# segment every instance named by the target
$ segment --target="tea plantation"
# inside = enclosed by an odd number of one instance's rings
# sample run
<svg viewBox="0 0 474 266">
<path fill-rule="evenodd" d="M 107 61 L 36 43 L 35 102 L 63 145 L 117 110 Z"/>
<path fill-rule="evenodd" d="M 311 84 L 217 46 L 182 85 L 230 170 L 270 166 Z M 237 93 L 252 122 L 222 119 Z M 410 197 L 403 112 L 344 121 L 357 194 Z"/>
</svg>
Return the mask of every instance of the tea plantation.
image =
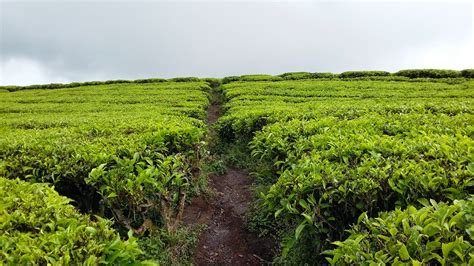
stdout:
<svg viewBox="0 0 474 266">
<path fill-rule="evenodd" d="M 352 71 L 339 74 L 299 72 L 278 75 L 251 75 L 227 77 L 222 79 L 177 78 L 169 80 L 157 79 L 0 87 L 0 264 L 149 264 L 177 262 L 172 257 L 182 257 L 178 264 L 191 262 L 192 251 L 183 253 L 169 248 L 182 232 L 182 213 L 192 197 L 203 190 L 203 181 L 217 155 L 229 164 L 236 151 L 250 158 L 251 163 L 240 162 L 253 174 L 258 195 L 247 218 L 247 227 L 260 237 L 276 239 L 279 253 L 273 262 L 285 264 L 377 265 L 381 264 L 410 265 L 474 265 L 474 79 L 474 70 L 404 70 L 393 74 L 383 71 Z M 205 110 L 212 103 L 221 105 L 221 116 L 210 131 Z M 209 153 L 221 147 L 221 154 Z"/>
<path fill-rule="evenodd" d="M 474 81 L 408 80 L 304 80 L 269 82 L 233 82 L 223 85 L 222 90 L 226 99 L 225 114 L 218 123 L 218 131 L 222 139 L 232 142 L 248 141 L 250 153 L 261 162 L 256 171 L 263 187 L 253 224 L 259 234 L 276 234 L 281 243 L 281 254 L 277 261 L 284 263 L 304 264 L 312 261 L 335 264 L 406 263 L 474 264 L 474 212 L 471 195 L 474 191 Z M 451 205 L 440 207 L 435 203 L 441 201 Z M 427 200 L 433 201 L 433 205 L 421 204 Z M 390 230 L 391 234 L 383 235 L 384 230 Z M 379 213 L 394 211 L 378 217 Z M 367 222 L 364 217 L 374 217 Z"/>
<path fill-rule="evenodd" d="M 193 174 L 198 168 L 207 130 L 204 122 L 209 86 L 204 82 L 166 82 L 153 84 L 118 84 L 87 86 L 54 90 L 46 89 L 23 90 L 1 94 L 0 101 L 0 176 L 4 178 L 51 184 L 61 194 L 74 200 L 73 204 L 83 213 L 90 213 L 113 219 L 119 231 L 140 236 L 156 227 L 166 228 L 170 232 L 176 231 L 186 198 L 193 184 Z M 64 217 L 54 215 L 54 211 L 62 215 L 61 207 L 71 211 L 65 204 L 66 200 L 53 195 L 44 187 L 30 187 L 24 182 L 7 183 L 2 180 L 2 193 L 7 194 L 11 189 L 17 193 L 2 199 L 2 236 L 0 260 L 10 262 L 22 261 L 25 253 L 32 262 L 42 263 L 45 259 L 43 253 L 28 249 L 32 238 L 51 238 L 48 234 L 65 229 L 61 224 L 72 224 L 71 215 L 79 216 L 77 221 L 95 219 L 86 215 L 82 217 L 75 213 Z M 109 245 L 105 241 L 112 241 L 111 236 L 105 239 L 89 236 L 96 246 L 82 247 L 85 243 L 73 244 L 69 249 L 54 253 L 46 261 L 69 262 L 62 257 L 67 253 L 71 261 L 85 260 L 98 251 L 104 262 L 114 262 L 114 258 L 109 260 L 105 252 L 95 249 Z M 22 201 L 22 188 L 35 191 L 36 195 L 31 201 L 52 202 L 43 209 L 34 210 L 29 201 Z M 9 212 L 10 200 L 25 210 L 21 217 L 27 220 L 9 224 L 11 220 L 18 219 Z M 60 241 L 52 239 L 50 244 L 35 244 L 38 248 L 65 249 Z M 43 223 L 30 224 L 35 218 L 46 223 L 53 214 L 52 227 L 42 230 Z M 110 234 L 114 234 L 109 222 L 102 222 L 99 218 L 101 228 Z M 84 227 L 79 224 L 72 226 L 72 234 L 82 234 Z M 138 247 L 130 248 L 130 259 L 136 258 Z M 84 256 L 77 256 L 74 249 L 83 249 Z M 55 201 L 62 202 L 56 209 Z M 17 234 L 29 236 L 15 238 Z M 40 199 L 43 194 L 49 198 Z"/>
</svg>

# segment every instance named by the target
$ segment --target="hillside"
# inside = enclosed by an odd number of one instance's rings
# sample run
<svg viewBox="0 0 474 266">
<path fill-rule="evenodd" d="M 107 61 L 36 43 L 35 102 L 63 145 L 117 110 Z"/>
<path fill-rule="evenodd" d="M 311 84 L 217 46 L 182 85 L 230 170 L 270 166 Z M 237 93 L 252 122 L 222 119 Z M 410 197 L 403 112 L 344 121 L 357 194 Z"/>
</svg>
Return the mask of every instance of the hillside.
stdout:
<svg viewBox="0 0 474 266">
<path fill-rule="evenodd" d="M 168 79 L 150 79 L 0 87 L 0 205 L 2 209 L 0 232 L 0 262 L 7 264 L 89 263 L 190 264 L 304 264 L 458 264 L 471 265 L 474 261 L 474 79 L 474 70 L 424 70 L 381 71 L 350 71 L 339 74 L 296 72 L 279 75 L 250 75 L 203 79 L 191 77 Z M 63 248 L 66 239 L 71 239 L 70 245 Z"/>
</svg>

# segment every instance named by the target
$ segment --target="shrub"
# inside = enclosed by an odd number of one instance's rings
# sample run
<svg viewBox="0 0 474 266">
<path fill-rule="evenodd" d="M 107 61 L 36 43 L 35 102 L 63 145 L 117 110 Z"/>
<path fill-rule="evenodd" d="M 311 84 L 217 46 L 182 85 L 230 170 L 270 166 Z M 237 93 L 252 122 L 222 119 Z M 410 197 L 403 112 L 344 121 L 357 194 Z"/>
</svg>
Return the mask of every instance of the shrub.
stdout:
<svg viewBox="0 0 474 266">
<path fill-rule="evenodd" d="M 140 79 L 132 81 L 135 83 L 159 83 L 168 81 L 166 79 L 158 78 L 150 78 L 148 79 Z"/>
<path fill-rule="evenodd" d="M 203 78 L 202 80 L 209 84 L 210 87 L 215 88 L 216 88 L 221 85 L 221 79 L 215 78 Z"/>
<path fill-rule="evenodd" d="M 284 80 L 282 77 L 278 76 L 274 76 L 266 74 L 255 74 L 251 75 L 233 76 L 229 76 L 222 79 L 222 84 L 225 84 L 233 82 L 242 81 L 252 82 L 253 81 L 280 81 Z"/>
<path fill-rule="evenodd" d="M 11 92 L 20 90 L 43 89 L 50 89 L 73 88 L 83 86 L 89 86 L 109 84 L 115 84 L 138 83 L 158 83 L 170 81 L 179 82 L 191 82 L 202 81 L 198 78 L 194 77 L 179 77 L 177 78 L 169 79 L 169 80 L 158 78 L 141 79 L 133 80 L 116 80 L 98 81 L 76 82 L 69 83 L 65 84 L 58 83 L 44 84 L 39 84 L 24 86 L 0 86 L 0 89 L 5 89 Z M 218 78 L 213 80 L 219 80 Z"/>
<path fill-rule="evenodd" d="M 132 81 L 126 80 L 109 80 L 102 82 L 105 84 L 118 84 L 125 83 L 129 83 Z"/>
<path fill-rule="evenodd" d="M 322 78 L 337 78 L 338 76 L 338 74 L 331 73 L 327 72 L 314 72 L 316 73 L 311 73 L 311 78 L 317 79 Z"/>
<path fill-rule="evenodd" d="M 356 225 L 351 228 L 350 235 L 346 240 L 333 242 L 338 247 L 332 250 L 326 251 L 328 261 L 333 265 L 347 264 L 354 265 L 377 265 L 394 264 L 433 265 L 437 264 L 446 265 L 474 265 L 474 196 L 466 200 L 456 200 L 453 204 L 437 203 L 431 199 L 431 205 L 425 199 L 423 208 L 417 209 L 411 205 L 405 210 L 397 209 L 391 212 L 383 213 L 378 217 L 369 219 L 365 213 L 360 216 Z"/>
<path fill-rule="evenodd" d="M 399 76 L 394 76 L 390 75 L 392 76 L 369 76 L 361 77 L 351 78 L 351 81 L 395 81 L 414 82 L 433 82 L 433 80 L 431 79 L 422 79 L 424 80 L 416 79 L 411 79 L 407 77 Z"/>
<path fill-rule="evenodd" d="M 293 80 L 312 79 L 331 78 L 337 78 L 338 76 L 339 75 L 327 72 L 317 72 L 313 73 L 305 72 L 290 72 L 279 75 L 279 76 L 285 80 Z"/>
<path fill-rule="evenodd" d="M 253 75 L 244 75 L 240 76 L 240 81 L 278 81 L 283 80 L 283 78 L 266 74 L 257 74 Z"/>
<path fill-rule="evenodd" d="M 453 70 L 431 69 L 408 69 L 406 70 L 401 70 L 393 74 L 393 75 L 398 76 L 402 76 L 410 78 L 454 78 L 461 77 L 461 72 L 459 71 Z"/>
<path fill-rule="evenodd" d="M 241 80 L 240 79 L 240 77 L 238 76 L 227 76 L 229 77 L 224 77 L 222 80 L 222 84 L 225 84 L 237 81 Z"/>
<path fill-rule="evenodd" d="M 348 71 L 340 74 L 340 77 L 343 78 L 350 78 L 365 77 L 384 76 L 389 76 L 390 74 L 389 72 L 383 71 Z"/>
<path fill-rule="evenodd" d="M 148 152 L 138 153 L 133 154 L 133 158 L 116 158 L 114 163 L 102 164 L 98 167 L 93 169 L 85 182 L 97 187 L 102 198 L 101 203 L 112 211 L 117 222 L 137 234 L 142 234 L 143 230 L 148 230 L 154 225 L 151 218 L 160 215 L 162 223 L 168 232 L 174 233 L 178 227 L 181 219 L 187 192 L 191 179 L 189 167 L 186 163 L 184 156 L 175 155 L 166 157 L 159 153 Z M 138 223 L 142 225 L 136 230 L 133 225 Z"/>
<path fill-rule="evenodd" d="M 406 206 L 415 204 L 419 198 L 429 198 L 437 200 L 458 199 L 465 198 L 472 189 L 474 177 L 470 170 L 468 159 L 470 153 L 468 147 L 474 143 L 468 136 L 468 131 L 457 131 L 457 135 L 449 135 L 453 129 L 460 128 L 468 116 L 450 117 L 438 115 L 405 114 L 407 115 L 370 115 L 350 120 L 339 121 L 335 118 L 330 118 L 307 121 L 294 120 L 286 123 L 277 123 L 268 126 L 258 133 L 250 145 L 253 155 L 274 162 L 277 181 L 264 196 L 265 204 L 285 226 L 286 230 L 294 228 L 294 238 L 284 242 L 283 256 L 290 250 L 292 259 L 296 256 L 310 258 L 319 253 L 329 241 L 345 238 L 344 231 L 363 211 L 370 215 L 375 215 L 381 211 L 393 210 L 395 206 Z M 434 147 L 443 147 L 439 151 Z"/>
<path fill-rule="evenodd" d="M 169 81 L 176 82 L 197 82 L 201 81 L 199 78 L 195 77 L 175 77 L 177 78 L 173 78 L 169 79 Z"/>
<path fill-rule="evenodd" d="M 20 90 L 22 88 L 19 86 L 1 86 L 1 88 L 6 90 L 10 92 L 12 92 Z"/>
<path fill-rule="evenodd" d="M 461 76 L 465 78 L 474 78 L 474 69 L 465 69 L 461 71 Z"/>
<path fill-rule="evenodd" d="M 82 83 L 78 82 L 74 82 L 67 84 L 63 84 L 63 86 L 61 87 L 66 88 L 72 88 L 82 86 Z"/>
<path fill-rule="evenodd" d="M 40 84 L 41 88 L 48 89 L 56 89 L 61 88 L 65 86 L 65 84 L 57 83 L 53 83 L 49 84 L 41 85 Z"/>
<path fill-rule="evenodd" d="M 128 240 L 121 240 L 119 235 L 112 229 L 110 221 L 97 217 L 93 219 L 86 215 L 82 215 L 75 210 L 73 206 L 69 204 L 70 199 L 58 195 L 56 191 L 44 184 L 33 184 L 17 180 L 10 180 L 0 177 L 0 206 L 2 206 L 2 213 L 0 217 L 0 260 L 8 264 L 37 264 L 41 265 L 52 264 L 121 264 L 133 264 L 141 252 L 135 239 L 130 235 Z"/>
<path fill-rule="evenodd" d="M 312 74 L 308 72 L 288 72 L 280 75 L 278 76 L 286 80 L 295 80 L 306 79 L 310 79 L 312 78 Z"/>
<path fill-rule="evenodd" d="M 83 82 L 82 85 L 84 86 L 97 85 L 101 85 L 105 83 L 102 81 L 86 81 L 88 82 Z"/>
</svg>

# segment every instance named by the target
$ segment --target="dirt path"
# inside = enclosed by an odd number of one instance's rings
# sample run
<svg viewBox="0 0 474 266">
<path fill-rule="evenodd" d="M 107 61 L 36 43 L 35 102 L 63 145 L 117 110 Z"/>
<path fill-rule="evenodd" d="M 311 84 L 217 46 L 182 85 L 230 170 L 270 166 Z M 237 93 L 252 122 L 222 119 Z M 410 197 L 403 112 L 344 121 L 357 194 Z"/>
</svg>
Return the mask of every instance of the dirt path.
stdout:
<svg viewBox="0 0 474 266">
<path fill-rule="evenodd" d="M 213 175 L 209 177 L 209 187 L 215 191 L 216 195 L 213 199 L 207 199 L 202 196 L 194 198 L 190 206 L 185 209 L 184 218 L 184 222 L 189 225 L 205 224 L 208 226 L 206 231 L 200 236 L 194 259 L 194 264 L 199 265 L 255 265 L 268 264 L 272 257 L 272 243 L 264 239 L 260 239 L 246 230 L 242 217 L 247 210 L 252 199 L 252 192 L 251 190 L 252 180 L 244 170 L 229 168 L 225 174 L 221 175 Z M 218 106 L 210 106 L 208 110 L 208 120 L 210 124 L 214 123 L 219 117 L 219 110 Z"/>
<path fill-rule="evenodd" d="M 208 119 L 208 124 L 209 126 L 213 124 L 219 119 L 220 115 L 220 107 L 218 106 L 219 105 L 213 104 L 209 106 L 207 111 Z"/>
</svg>

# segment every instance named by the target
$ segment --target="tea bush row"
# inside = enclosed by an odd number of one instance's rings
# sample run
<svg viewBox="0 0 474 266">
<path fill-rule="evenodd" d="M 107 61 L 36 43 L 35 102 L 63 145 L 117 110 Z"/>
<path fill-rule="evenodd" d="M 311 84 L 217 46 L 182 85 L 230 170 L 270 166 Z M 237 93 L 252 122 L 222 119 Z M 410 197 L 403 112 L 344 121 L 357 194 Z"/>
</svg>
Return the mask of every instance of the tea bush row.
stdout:
<svg viewBox="0 0 474 266">
<path fill-rule="evenodd" d="M 130 235 L 127 240 L 122 240 L 120 236 L 111 226 L 111 222 L 99 217 L 92 217 L 80 214 L 70 203 L 70 199 L 59 195 L 55 190 L 45 184 L 33 184 L 18 180 L 11 180 L 0 177 L 0 205 L 2 206 L 0 218 L 0 261 L 8 265 L 45 264 L 55 265 L 80 264 L 88 265 L 109 264 L 143 264 L 138 261 L 138 257 L 142 252 L 137 245 L 137 239 Z M 153 265 L 149 261 L 147 265 Z"/>
<path fill-rule="evenodd" d="M 114 227 L 125 236 L 125 232 L 131 232 L 134 236 L 152 235 L 154 231 L 165 230 L 172 234 L 178 229 L 185 203 L 193 188 L 200 169 L 201 158 L 205 153 L 205 140 L 207 132 L 204 121 L 206 108 L 209 103 L 209 86 L 204 82 L 165 82 L 149 84 L 112 84 L 53 90 L 25 90 L 7 93 L 0 100 L 0 175 L 10 179 L 20 179 L 34 183 L 41 182 L 52 184 L 60 194 L 74 199 L 71 203 L 83 212 L 95 214 L 115 221 Z"/>
<path fill-rule="evenodd" d="M 343 241 L 348 235 L 347 231 L 363 212 L 369 217 L 377 217 L 378 213 L 411 206 L 421 208 L 419 200 L 430 199 L 449 203 L 459 199 L 466 199 L 474 190 L 474 175 L 472 157 L 474 116 L 473 111 L 474 82 L 466 80 L 453 83 L 422 81 L 405 81 L 389 82 L 382 80 L 315 80 L 271 82 L 237 82 L 223 85 L 223 90 L 226 97 L 225 113 L 216 126 L 222 140 L 232 142 L 247 140 L 253 156 L 260 164 L 256 169 L 256 175 L 264 187 L 253 224 L 254 228 L 260 229 L 259 233 L 271 233 L 280 240 L 281 252 L 276 263 L 301 264 L 309 262 L 324 263 L 332 241 Z M 378 257 L 390 260 L 391 248 L 401 248 L 393 245 L 380 251 Z M 351 264 L 366 263 L 355 259 Z M 420 249 L 424 247 L 415 246 L 409 248 Z M 425 258 L 412 257 L 421 261 Z"/>
</svg>

